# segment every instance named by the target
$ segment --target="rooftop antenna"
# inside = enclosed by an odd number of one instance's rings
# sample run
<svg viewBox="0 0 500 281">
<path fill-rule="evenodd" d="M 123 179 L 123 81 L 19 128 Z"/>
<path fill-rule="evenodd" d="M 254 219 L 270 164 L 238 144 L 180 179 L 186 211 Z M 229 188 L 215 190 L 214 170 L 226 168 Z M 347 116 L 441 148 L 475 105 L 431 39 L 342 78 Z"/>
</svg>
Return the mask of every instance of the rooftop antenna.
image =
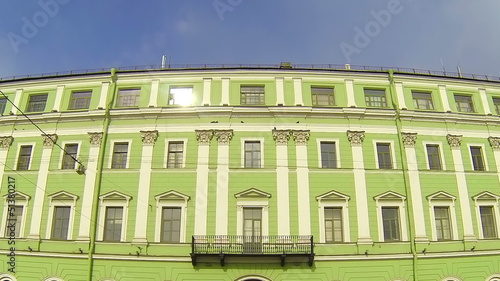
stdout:
<svg viewBox="0 0 500 281">
<path fill-rule="evenodd" d="M 167 57 L 166 55 L 162 55 L 162 60 L 161 67 L 162 69 L 166 68 L 167 61 Z"/>
<path fill-rule="evenodd" d="M 458 64 L 457 69 L 459 77 L 462 78 L 462 72 L 461 67 L 459 61 Z"/>
<path fill-rule="evenodd" d="M 440 58 L 441 63 L 443 70 L 444 74 L 446 74 L 446 71 L 442 58 Z"/>
</svg>

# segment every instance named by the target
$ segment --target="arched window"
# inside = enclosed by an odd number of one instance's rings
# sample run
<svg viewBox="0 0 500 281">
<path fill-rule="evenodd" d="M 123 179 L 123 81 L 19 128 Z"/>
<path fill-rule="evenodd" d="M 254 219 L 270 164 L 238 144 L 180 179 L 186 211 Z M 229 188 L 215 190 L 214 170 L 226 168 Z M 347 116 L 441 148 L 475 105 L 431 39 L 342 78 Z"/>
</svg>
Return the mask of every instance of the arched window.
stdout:
<svg viewBox="0 0 500 281">
<path fill-rule="evenodd" d="M 17 279 L 13 276 L 5 274 L 0 274 L 0 281 L 17 281 Z"/>
<path fill-rule="evenodd" d="M 490 276 L 485 280 L 488 281 L 500 281 L 500 274 L 495 274 Z"/>
<path fill-rule="evenodd" d="M 262 276 L 256 276 L 256 275 L 254 276 L 244 276 L 237 279 L 234 281 L 270 281 L 272 280 Z"/>
</svg>

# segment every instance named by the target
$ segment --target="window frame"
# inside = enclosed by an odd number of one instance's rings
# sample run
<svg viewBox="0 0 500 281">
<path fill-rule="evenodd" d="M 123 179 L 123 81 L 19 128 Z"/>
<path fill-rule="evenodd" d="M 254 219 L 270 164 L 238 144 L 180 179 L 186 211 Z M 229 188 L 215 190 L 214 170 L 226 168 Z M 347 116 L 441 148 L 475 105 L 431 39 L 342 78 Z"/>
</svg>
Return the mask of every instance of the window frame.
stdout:
<svg viewBox="0 0 500 281">
<path fill-rule="evenodd" d="M 186 230 L 187 218 L 188 202 L 190 199 L 190 197 L 174 190 L 172 190 L 155 196 L 156 204 L 156 217 L 155 232 L 154 241 L 157 243 L 161 243 L 162 229 L 162 213 L 164 207 L 177 207 L 181 208 L 181 215 L 180 238 L 180 243 L 186 243 Z M 176 243 L 163 243 L 166 244 L 178 244 Z"/>
<path fill-rule="evenodd" d="M 97 241 L 102 242 L 110 243 L 114 243 L 125 242 L 127 238 L 127 229 L 129 205 L 130 201 L 132 197 L 121 193 L 116 191 L 113 191 L 99 197 L 100 201 L 99 216 L 99 221 L 97 237 Z M 105 226 L 106 214 L 107 207 L 123 207 L 123 213 L 122 222 L 121 237 L 120 241 L 107 241 L 103 240 L 104 236 L 104 230 Z"/>
<path fill-rule="evenodd" d="M 4 98 L 0 98 L 0 116 L 5 114 L 5 111 L 7 107 L 7 98 L 3 97 Z"/>
<path fill-rule="evenodd" d="M 0 280 L 3 281 L 17 281 L 17 278 L 16 280 L 15 276 L 7 274 L 0 274 Z"/>
<path fill-rule="evenodd" d="M 241 168 L 250 169 L 257 169 L 264 168 L 264 142 L 264 138 L 242 138 L 240 139 L 241 149 Z M 260 142 L 260 167 L 246 167 L 245 154 L 246 150 L 245 149 L 245 143 L 247 142 Z"/>
<path fill-rule="evenodd" d="M 397 169 L 395 152 L 394 141 L 392 140 L 373 140 L 373 144 L 375 155 L 375 159 L 376 169 L 385 170 L 392 170 Z M 389 149 L 391 161 L 391 168 L 380 168 L 379 162 L 378 159 L 378 149 L 377 145 L 379 144 L 389 144 Z"/>
<path fill-rule="evenodd" d="M 406 213 L 406 197 L 397 193 L 390 191 L 384 193 L 374 197 L 376 204 L 377 216 L 378 234 L 378 238 L 379 242 L 395 243 L 400 242 L 405 242 L 409 241 L 407 220 Z M 382 209 L 386 207 L 393 208 L 398 208 L 399 224 L 399 228 L 400 240 L 385 240 L 384 229 Z"/>
<path fill-rule="evenodd" d="M 331 86 L 312 86 L 310 87 L 311 93 L 311 100 L 312 106 L 320 106 L 318 107 L 325 106 L 336 106 L 335 93 L 335 87 Z M 317 97 L 320 96 L 324 96 L 328 97 L 328 103 L 326 104 L 320 104 L 319 105 Z M 316 92 L 316 94 L 313 89 L 316 89 L 322 91 L 327 89 L 332 91 L 330 92 L 332 93 L 320 93 Z"/>
<path fill-rule="evenodd" d="M 342 224 L 343 242 L 333 242 L 327 244 L 346 243 L 351 242 L 350 237 L 350 232 L 349 213 L 348 202 L 350 199 L 350 197 L 346 195 L 333 190 L 322 195 L 316 197 L 318 204 L 319 230 L 320 238 L 319 236 L 320 243 L 327 243 L 326 240 L 325 213 L 325 208 L 342 208 Z"/>
<path fill-rule="evenodd" d="M 365 106 L 371 108 L 389 108 L 388 100 L 387 95 L 387 89 L 385 88 L 363 88 L 363 92 L 364 96 Z M 382 97 L 382 95 L 380 94 L 373 94 L 375 93 L 369 94 L 367 96 L 367 91 L 383 91 L 384 93 L 383 97 L 383 101 L 381 101 L 382 105 L 380 106 L 371 105 L 375 102 L 373 101 L 369 101 L 368 102 L 367 97 Z"/>
<path fill-rule="evenodd" d="M 473 96 L 469 94 L 454 94 L 453 97 L 454 95 L 455 106 L 457 110 L 457 112 L 462 113 L 476 113 L 476 110 L 474 105 Z M 467 102 L 470 107 L 470 110 L 472 111 L 462 111 L 463 107 L 461 105 L 460 107 L 460 102 L 466 102 L 465 99 L 469 99 L 468 100 Z M 457 99 L 458 96 L 458 101 Z"/>
<path fill-rule="evenodd" d="M 428 141 L 424 141 L 422 142 L 425 153 L 426 166 L 429 171 L 445 171 L 446 169 L 446 165 L 444 155 L 443 147 L 443 143 L 441 142 Z M 429 145 L 431 145 L 438 146 L 440 161 L 441 165 L 441 169 L 432 169 L 430 168 L 429 157 L 427 149 L 428 144 Z"/>
<path fill-rule="evenodd" d="M 61 143 L 61 147 L 63 147 L 65 151 L 66 149 L 66 145 L 70 145 L 72 144 L 77 145 L 77 151 L 76 156 L 73 156 L 77 159 L 79 159 L 79 157 L 81 149 L 81 141 L 65 141 Z M 61 150 L 60 156 L 59 159 L 59 166 L 60 170 L 74 170 L 78 168 L 78 164 L 75 160 L 75 167 L 70 169 L 71 168 L 63 168 L 64 163 L 64 159 L 66 155 L 66 153 L 65 152 Z"/>
<path fill-rule="evenodd" d="M 478 232 L 479 239 L 496 239 L 500 238 L 500 205 L 499 207 L 500 200 L 500 196 L 486 191 L 472 197 L 475 203 L 476 217 Z M 482 219 L 481 218 L 480 208 L 485 206 L 493 207 L 493 217 L 495 225 L 496 233 L 496 238 L 485 238 L 484 235 Z"/>
<path fill-rule="evenodd" d="M 15 197 L 15 202 L 14 206 L 23 206 L 23 212 L 21 220 L 19 235 L 20 236 L 15 238 L 23 238 L 25 233 L 24 232 L 26 221 L 26 215 L 28 211 L 29 205 L 30 196 L 27 195 L 18 191 L 13 193 Z M 9 199 L 8 194 L 3 196 L 4 200 L 4 209 L 2 215 L 2 222 L 0 226 L 0 237 L 9 238 L 5 234 L 6 229 L 7 217 L 9 205 Z"/>
<path fill-rule="evenodd" d="M 24 143 L 19 143 L 18 142 L 16 156 L 14 166 L 16 171 L 28 171 L 32 170 L 33 157 L 35 149 L 36 143 L 34 142 L 22 142 Z M 18 165 L 20 157 L 21 149 L 22 146 L 31 146 L 31 151 L 30 158 L 27 169 L 18 169 Z"/>
<path fill-rule="evenodd" d="M 239 85 L 240 101 L 240 105 L 251 106 L 261 105 L 265 105 L 266 103 L 266 89 L 265 84 L 257 84 L 253 85 L 249 84 L 241 84 Z M 243 92 L 243 88 L 246 88 L 244 87 L 253 88 L 262 87 L 262 93 L 259 92 L 258 96 L 259 102 L 257 103 L 251 103 L 247 102 L 248 98 L 245 96 L 248 94 L 253 94 L 251 93 Z"/>
<path fill-rule="evenodd" d="M 455 203 L 456 197 L 442 191 L 431 195 L 427 197 L 429 203 L 429 207 L 430 221 L 431 227 L 432 241 L 438 242 L 442 242 L 458 240 L 458 227 L 455 207 Z M 451 227 L 450 226 L 451 236 L 451 240 L 437 240 L 437 231 L 436 227 L 435 218 L 434 207 L 448 207 Z"/>
<path fill-rule="evenodd" d="M 485 172 L 489 171 L 489 167 L 485 152 L 485 146 L 484 144 L 474 143 L 467 143 L 468 150 L 472 171 L 479 172 Z M 476 169 L 474 165 L 474 162 L 472 152 L 472 148 L 475 147 L 479 147 L 480 149 L 481 157 L 484 168 L 483 170 Z"/>
<path fill-rule="evenodd" d="M 123 87 L 118 89 L 117 94 L 116 107 L 119 108 L 135 108 L 139 107 L 141 94 L 142 92 L 142 88 L 140 87 Z M 125 105 L 124 102 L 124 97 L 127 96 L 135 96 L 135 103 L 132 105 Z M 127 92 L 128 91 L 138 91 L 138 94 L 120 94 L 121 91 Z"/>
<path fill-rule="evenodd" d="M 29 94 L 25 111 L 27 113 L 38 113 L 45 112 L 47 108 L 48 96 L 50 95 L 47 93 L 39 93 L 35 94 Z M 35 106 L 30 103 L 32 102 L 31 99 L 37 96 L 45 96 L 44 106 L 43 110 L 37 110 L 39 111 L 31 110 L 30 109 L 30 108 Z M 43 103 L 40 101 L 32 101 L 35 103 Z"/>
<path fill-rule="evenodd" d="M 167 104 L 170 106 L 192 106 L 195 104 L 193 104 L 195 96 L 194 95 L 194 87 L 191 85 L 187 85 L 185 86 L 170 86 L 168 91 L 168 95 Z M 178 103 L 178 97 L 176 103 L 176 95 L 178 95 L 178 93 L 173 93 L 172 90 L 178 90 L 181 89 L 190 89 L 191 91 L 191 99 L 190 104 L 186 104 Z"/>
<path fill-rule="evenodd" d="M 252 188 L 236 194 L 235 193 L 236 203 L 236 215 L 237 219 L 236 228 L 236 233 L 239 237 L 243 235 L 243 208 L 262 208 L 262 215 L 261 236 L 269 236 L 269 199 L 271 195 L 254 188 Z"/>
<path fill-rule="evenodd" d="M 343 166 L 341 166 L 340 157 L 340 139 L 336 138 L 317 138 L 316 141 L 318 152 L 318 168 L 325 169 L 339 169 Z M 322 142 L 330 143 L 334 143 L 335 145 L 335 154 L 336 168 L 323 168 L 322 158 L 321 143 L 324 143 Z"/>
<path fill-rule="evenodd" d="M 500 96 L 494 96 L 493 95 L 492 100 L 495 110 L 496 115 L 500 115 Z"/>
<path fill-rule="evenodd" d="M 72 194 L 64 191 L 61 191 L 54 194 L 48 196 L 49 200 L 49 209 L 48 213 L 46 230 L 45 239 L 49 239 L 53 240 L 62 241 L 72 240 L 74 227 L 74 222 L 76 202 L 78 200 L 78 196 Z M 52 230 L 53 226 L 54 212 L 56 207 L 70 207 L 70 215 L 68 223 L 68 231 L 66 239 L 52 239 Z"/>
<path fill-rule="evenodd" d="M 430 111 L 435 110 L 435 108 L 433 100 L 432 92 L 422 91 L 417 91 L 419 90 L 415 91 L 411 91 L 412 97 L 413 105 L 416 110 L 426 110 Z M 429 108 L 422 108 L 421 109 L 420 104 L 421 103 L 417 102 L 422 100 L 427 102 L 425 106 Z M 422 95 L 421 97 L 417 97 L 414 95 Z M 430 97 L 423 97 L 423 95 L 427 95 Z"/>
<path fill-rule="evenodd" d="M 71 94 L 68 107 L 68 110 L 85 110 L 90 108 L 91 98 L 92 100 L 93 91 L 91 90 L 73 90 L 75 91 L 71 91 Z M 85 103 L 86 107 L 76 107 L 72 105 L 77 105 L 79 100 L 85 100 Z M 88 94 L 88 98 L 87 96 L 83 97 L 74 97 L 74 94 Z"/>
<path fill-rule="evenodd" d="M 169 138 L 165 139 L 165 153 L 164 157 L 163 168 L 168 169 L 176 169 L 185 168 L 186 166 L 186 152 L 188 139 L 186 138 Z M 169 144 L 172 142 L 182 142 L 183 144 L 183 148 L 182 163 L 181 167 L 175 168 L 168 168 L 169 154 Z"/>
<path fill-rule="evenodd" d="M 111 141 L 111 147 L 112 149 L 110 155 L 109 154 L 108 168 L 114 170 L 120 170 L 127 169 L 129 168 L 130 156 L 132 143 L 132 139 L 116 139 Z M 113 168 L 113 161 L 115 153 L 115 144 L 118 143 L 128 143 L 127 157 L 126 158 L 125 168 Z"/>
</svg>

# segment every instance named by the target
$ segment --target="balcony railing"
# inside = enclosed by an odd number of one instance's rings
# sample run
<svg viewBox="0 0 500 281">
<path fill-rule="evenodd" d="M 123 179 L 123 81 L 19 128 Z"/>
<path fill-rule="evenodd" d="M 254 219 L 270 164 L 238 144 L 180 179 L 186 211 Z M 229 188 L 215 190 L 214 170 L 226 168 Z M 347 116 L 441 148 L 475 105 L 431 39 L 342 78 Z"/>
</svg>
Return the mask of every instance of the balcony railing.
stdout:
<svg viewBox="0 0 500 281">
<path fill-rule="evenodd" d="M 198 256 L 215 256 L 219 258 L 222 266 L 224 265 L 226 256 L 236 257 L 239 256 L 276 256 L 281 258 L 281 265 L 284 266 L 286 257 L 306 257 L 310 267 L 314 259 L 314 247 L 313 236 L 292 236 L 288 235 L 264 236 L 221 235 L 205 235 L 203 236 L 193 236 L 191 245 L 192 249 L 191 254 L 193 265 L 196 265 Z"/>
</svg>

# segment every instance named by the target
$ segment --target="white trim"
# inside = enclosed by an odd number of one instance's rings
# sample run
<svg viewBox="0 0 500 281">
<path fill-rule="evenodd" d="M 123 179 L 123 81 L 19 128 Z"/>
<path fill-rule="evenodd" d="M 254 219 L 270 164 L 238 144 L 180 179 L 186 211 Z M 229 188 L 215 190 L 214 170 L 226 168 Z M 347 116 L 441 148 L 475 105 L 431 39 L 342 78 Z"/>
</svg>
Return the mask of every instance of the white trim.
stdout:
<svg viewBox="0 0 500 281">
<path fill-rule="evenodd" d="M 347 106 L 350 107 L 357 107 L 355 99 L 354 87 L 353 82 L 354 84 L 354 80 L 350 79 L 346 79 L 344 80 L 347 98 Z"/>
<path fill-rule="evenodd" d="M 409 241 L 408 234 L 406 216 L 406 208 L 405 203 L 406 197 L 401 195 L 394 192 L 389 191 L 375 197 L 377 211 L 377 215 L 378 231 L 379 242 L 385 242 L 383 223 L 382 208 L 385 207 L 398 207 L 399 222 L 401 239 L 400 241 Z M 396 241 L 387 241 L 390 242 L 398 242 Z"/>
<path fill-rule="evenodd" d="M 240 277 L 237 279 L 234 280 L 237 281 L 244 281 L 251 280 L 266 281 L 270 281 L 272 280 L 265 277 L 256 275 L 247 275 L 245 276 Z"/>
<path fill-rule="evenodd" d="M 303 101 L 302 82 L 302 78 L 293 78 L 294 94 L 294 105 L 297 106 L 302 106 L 304 105 Z"/>
<path fill-rule="evenodd" d="M 488 276 L 486 279 L 486 281 L 500 281 L 500 274 L 495 274 Z"/>
<path fill-rule="evenodd" d="M 49 277 L 43 280 L 44 281 L 64 281 L 63 279 L 56 277 Z"/>
<path fill-rule="evenodd" d="M 80 154 L 82 142 L 81 140 L 76 140 L 78 141 L 65 141 L 61 142 L 61 146 L 64 150 L 61 150 L 61 151 L 58 164 L 58 169 L 61 170 L 62 170 L 63 160 L 65 154 L 65 145 L 70 144 L 76 144 L 78 145 L 77 149 L 77 153 L 75 158 L 78 159 Z M 73 169 L 77 169 L 78 167 L 78 163 L 75 163 L 75 168 Z M 68 170 L 70 169 L 65 169 Z"/>
<path fill-rule="evenodd" d="M 62 85 L 60 85 L 56 87 L 56 91 L 54 104 L 53 107 L 52 112 L 59 112 L 61 107 L 61 103 L 62 97 L 64 93 L 65 87 Z"/>
<path fill-rule="evenodd" d="M 321 150 L 321 142 L 333 142 L 335 143 L 336 165 L 336 169 L 337 169 L 341 168 L 340 153 L 340 139 L 336 138 L 316 138 L 317 149 L 318 153 L 318 167 L 323 169 L 322 165 Z M 323 168 L 326 169 L 332 169 L 330 168 Z"/>
<path fill-rule="evenodd" d="M 284 88 L 284 78 L 282 77 L 277 77 L 275 78 L 276 92 L 276 105 L 279 106 L 283 106 L 285 105 L 285 101 L 284 96 L 285 95 Z"/>
<path fill-rule="evenodd" d="M 106 102 L 107 97 L 108 95 L 110 82 L 102 82 L 101 87 L 99 102 L 97 109 L 105 109 L 107 105 Z"/>
<path fill-rule="evenodd" d="M 17 148 L 15 161 L 14 163 L 13 170 L 16 170 L 17 172 L 17 165 L 18 163 L 21 146 L 24 146 L 31 145 L 32 147 L 29 164 L 27 170 L 31 170 L 32 167 L 33 157 L 35 150 L 36 142 L 22 142 L 17 144 Z M 21 170 L 24 171 L 26 170 Z"/>
<path fill-rule="evenodd" d="M 438 85 L 439 93 L 444 111 L 447 112 L 451 112 L 451 110 L 448 98 L 446 85 Z"/>
<path fill-rule="evenodd" d="M 181 207 L 181 215 L 180 238 L 180 243 L 184 243 L 186 240 L 186 233 L 187 211 L 188 205 L 187 201 L 190 200 L 190 197 L 178 192 L 172 190 L 156 196 L 155 195 L 156 205 L 156 214 L 155 235 L 154 241 L 161 244 L 161 229 L 162 211 L 164 207 Z M 169 198 L 165 198 L 172 195 L 173 196 Z"/>
<path fill-rule="evenodd" d="M 163 168 L 167 169 L 168 155 L 169 149 L 168 151 L 169 143 L 172 142 L 183 142 L 183 151 L 182 168 L 185 168 L 186 164 L 186 153 L 188 138 L 166 138 L 165 141 L 165 151 L 163 164 Z M 170 168 L 173 169 L 175 168 Z"/>
<path fill-rule="evenodd" d="M 270 195 L 257 189 L 253 188 L 239 193 L 235 195 L 237 201 L 236 203 L 237 223 L 237 227 L 236 231 L 237 235 L 243 235 L 243 208 L 248 208 L 253 207 L 262 208 L 262 236 L 267 236 L 269 233 L 269 201 Z M 252 193 L 260 194 L 262 196 L 250 196 L 246 197 L 245 195 Z"/>
<path fill-rule="evenodd" d="M 406 104 L 404 93 L 403 83 L 401 82 L 395 82 L 395 88 L 398 105 L 399 108 L 405 110 L 408 108 Z"/>
<path fill-rule="evenodd" d="M 480 239 L 493 239 L 491 238 L 485 238 L 483 231 L 480 210 L 480 206 L 489 206 L 493 207 L 494 222 L 495 222 L 497 238 L 500 238 L 500 213 L 499 206 L 500 196 L 498 196 L 489 192 L 483 192 L 473 197 L 474 203 L 475 201 L 476 218 L 478 230 L 478 235 Z"/>
<path fill-rule="evenodd" d="M 25 237 L 24 236 L 24 232 L 25 226 L 27 219 L 27 213 L 29 204 L 30 196 L 27 195 L 18 191 L 14 193 L 16 197 L 14 206 L 23 206 L 23 213 L 22 215 L 20 229 L 19 234 L 19 238 Z M 2 219 L 0 227 L 0 237 L 3 237 L 8 238 L 8 236 L 5 236 L 5 230 L 7 218 L 9 204 L 8 203 L 8 194 L 4 196 L 4 209 L 2 217 Z M 18 198 L 20 197 L 24 198 L 22 199 Z"/>
<path fill-rule="evenodd" d="M 489 106 L 487 94 L 485 89 L 480 88 L 478 89 L 477 89 L 479 94 L 484 112 L 487 115 L 492 115 L 492 114 L 491 110 Z"/>
<path fill-rule="evenodd" d="M 229 106 L 230 104 L 229 94 L 230 88 L 230 78 L 221 78 L 221 100 L 220 105 L 222 106 L 226 105 Z"/>
<path fill-rule="evenodd" d="M 441 280 L 443 281 L 462 281 L 461 279 L 454 277 L 445 277 L 445 278 Z"/>
<path fill-rule="evenodd" d="M 260 137 L 255 138 L 249 137 L 244 137 L 240 139 L 241 153 L 241 168 L 245 168 L 245 144 L 246 141 L 259 141 L 260 143 L 260 154 L 261 152 L 260 159 L 260 168 L 264 168 L 265 167 L 264 162 L 264 138 Z M 253 169 L 251 168 L 246 168 L 247 169 Z"/>
<path fill-rule="evenodd" d="M 132 142 L 132 139 L 113 139 L 115 140 L 111 140 L 110 145 L 111 143 L 110 149 L 111 147 L 110 152 L 111 152 L 108 159 L 108 169 L 112 169 L 112 161 L 114 153 L 115 143 L 123 143 L 127 142 L 128 143 L 128 147 L 126 165 L 125 169 L 126 169 L 130 168 L 129 167 Z"/>
<path fill-rule="evenodd" d="M 65 240 L 72 240 L 73 234 L 73 228 L 74 222 L 76 201 L 78 200 L 78 196 L 69 193 L 64 191 L 61 191 L 54 194 L 47 196 L 50 201 L 49 206 L 49 210 L 47 220 L 46 232 L 45 239 L 52 239 L 51 234 L 52 233 L 54 209 L 57 207 L 70 207 L 70 216 L 68 224 L 68 232 L 67 236 Z M 57 199 L 59 197 L 67 197 L 65 198 Z M 68 197 L 73 198 L 69 199 Z"/>
<path fill-rule="evenodd" d="M 476 171 L 474 168 L 471 151 L 471 147 L 481 147 L 481 156 L 483 161 L 484 169 L 485 167 L 484 171 L 477 170 L 477 172 L 485 172 L 489 171 L 489 167 L 485 151 L 485 146 L 484 144 L 476 143 L 467 143 L 468 151 L 469 158 L 471 166 L 471 171 Z"/>
<path fill-rule="evenodd" d="M 318 202 L 319 227 L 320 239 L 320 243 L 326 243 L 324 213 L 324 209 L 330 207 L 338 207 L 342 208 L 342 219 L 343 243 L 347 243 L 351 242 L 350 237 L 349 211 L 348 206 L 348 202 L 350 199 L 350 197 L 335 191 L 331 191 L 315 198 Z M 334 195 L 334 198 L 329 196 Z M 338 243 L 337 241 L 332 243 Z"/>
<path fill-rule="evenodd" d="M 202 97 L 202 101 L 201 105 L 204 106 L 210 106 L 211 104 L 211 92 L 212 78 L 203 78 L 203 84 Z"/>
<path fill-rule="evenodd" d="M 375 156 L 375 161 L 376 169 L 381 169 L 379 168 L 378 155 L 377 145 L 378 143 L 383 144 L 390 144 L 391 161 L 392 167 L 391 169 L 397 169 L 397 166 L 395 152 L 395 148 L 394 141 L 392 140 L 382 140 L 378 139 L 376 140 L 372 140 Z"/>
<path fill-rule="evenodd" d="M 159 92 L 159 88 L 160 80 L 156 79 L 152 79 L 151 84 L 151 92 L 149 102 L 149 107 L 156 107 L 157 105 L 158 96 Z"/>
<path fill-rule="evenodd" d="M 7 274 L 0 274 L 0 280 L 3 281 L 17 281 L 17 278 L 16 280 L 15 276 Z"/>
<path fill-rule="evenodd" d="M 106 211 L 106 207 L 123 207 L 123 215 L 122 222 L 121 237 L 120 242 L 124 242 L 127 238 L 126 234 L 127 230 L 128 214 L 129 203 L 131 199 L 131 197 L 116 191 L 113 191 L 99 197 L 100 206 L 99 211 L 99 217 L 98 232 L 97 241 L 103 241 L 104 230 Z M 123 199 L 115 198 L 117 197 L 121 197 Z"/>
<path fill-rule="evenodd" d="M 431 229 L 432 239 L 434 241 L 438 241 L 437 238 L 435 219 L 434 207 L 448 207 L 449 209 L 450 220 L 451 228 L 451 240 L 458 240 L 458 229 L 456 215 L 455 207 L 455 203 L 456 197 L 451 195 L 444 192 L 439 192 L 427 197 L 429 205 L 429 209 Z"/>
<path fill-rule="evenodd" d="M 425 153 L 426 168 L 430 170 L 430 168 L 428 158 L 427 145 L 436 145 L 438 146 L 440 159 L 441 165 L 441 170 L 444 171 L 446 170 L 446 166 L 444 154 L 443 150 L 443 146 L 442 142 L 436 141 L 422 141 L 422 143 Z"/>
</svg>

